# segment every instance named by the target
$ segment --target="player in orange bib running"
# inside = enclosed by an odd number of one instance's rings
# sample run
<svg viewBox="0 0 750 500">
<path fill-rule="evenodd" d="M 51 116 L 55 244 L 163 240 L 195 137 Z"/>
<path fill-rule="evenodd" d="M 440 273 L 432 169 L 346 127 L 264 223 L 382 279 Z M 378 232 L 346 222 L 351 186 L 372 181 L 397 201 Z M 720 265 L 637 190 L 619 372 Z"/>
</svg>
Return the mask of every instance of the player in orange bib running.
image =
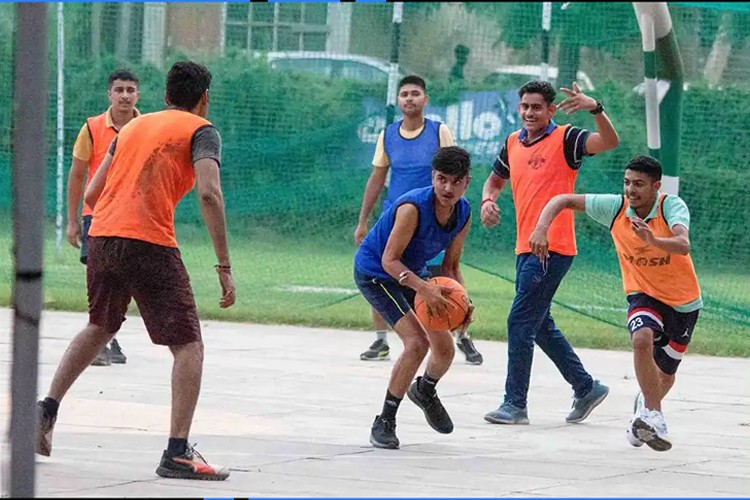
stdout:
<svg viewBox="0 0 750 500">
<path fill-rule="evenodd" d="M 627 165 L 624 176 L 624 195 L 558 195 L 546 205 L 529 240 L 532 252 L 544 261 L 549 257 L 548 229 L 558 215 L 566 209 L 585 212 L 596 221 L 609 227 L 619 260 L 624 288 L 629 305 L 627 323 L 633 345 L 635 372 L 641 390 L 636 398 L 633 416 L 627 428 L 627 438 L 633 446 L 647 445 L 657 451 L 667 451 L 672 447 L 662 411 L 662 401 L 675 382 L 675 374 L 690 341 L 703 302 L 698 281 L 690 254 L 689 226 L 690 218 L 687 206 L 678 196 L 660 193 L 662 170 L 659 161 L 647 156 L 636 156 Z"/>
<path fill-rule="evenodd" d="M 182 261 L 175 236 L 174 215 L 178 203 L 195 185 L 200 205 L 217 258 L 216 269 L 222 291 L 219 307 L 226 308 L 235 303 L 235 289 L 231 274 L 223 198 L 220 183 L 221 139 L 215 127 L 207 119 L 211 75 L 207 68 L 192 62 L 176 62 L 169 71 L 166 84 L 166 110 L 140 116 L 126 125 L 112 142 L 109 151 L 86 191 L 85 202 L 94 209 L 89 236 L 87 275 L 89 306 L 89 323 L 72 341 L 59 364 L 46 398 L 38 402 L 37 453 L 50 456 L 53 430 L 61 400 L 78 377 L 122 325 L 131 297 L 135 301 L 152 342 L 169 348 L 173 356 L 171 424 L 169 439 L 156 472 L 159 476 L 180 479 L 224 480 L 229 476 L 229 470 L 209 465 L 187 442 L 200 390 L 204 352 L 198 315 L 189 277 Z"/>
</svg>

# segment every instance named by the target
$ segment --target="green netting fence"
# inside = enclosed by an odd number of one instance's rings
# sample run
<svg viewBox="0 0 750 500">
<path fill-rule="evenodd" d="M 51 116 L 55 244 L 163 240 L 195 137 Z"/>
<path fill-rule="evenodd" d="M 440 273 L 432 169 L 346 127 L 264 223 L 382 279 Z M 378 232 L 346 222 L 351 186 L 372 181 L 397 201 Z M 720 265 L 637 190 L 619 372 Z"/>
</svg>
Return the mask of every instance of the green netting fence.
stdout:
<svg viewBox="0 0 750 500">
<path fill-rule="evenodd" d="M 64 5 L 64 182 L 70 163 L 73 142 L 84 119 L 107 109 L 106 78 L 115 68 L 128 67 L 140 75 L 142 112 L 162 109 L 165 72 L 174 60 L 191 58 L 207 64 L 214 74 L 209 118 L 218 126 L 224 141 L 222 176 L 241 303 L 225 316 L 268 322 L 296 321 L 305 310 L 308 322 L 365 326 L 370 317 L 352 282 L 353 233 L 378 131 L 385 123 L 388 60 L 391 54 L 392 4 L 258 3 L 175 4 L 171 3 L 73 3 Z M 676 2 L 669 5 L 686 71 L 680 157 L 681 195 L 691 208 L 693 253 L 707 305 L 700 328 L 747 334 L 750 330 L 750 196 L 750 14 L 750 4 Z M 475 167 L 468 196 L 475 211 L 480 207 L 481 187 L 504 137 L 520 126 L 516 110 L 518 86 L 542 73 L 542 3 L 405 3 L 398 51 L 401 72 L 425 76 L 431 101 L 427 114 L 450 124 L 460 144 L 472 151 Z M 553 3 L 549 40 L 549 74 L 557 88 L 577 80 L 590 95 L 601 98 L 621 138 L 620 148 L 586 160 L 578 178 L 577 192 L 620 193 L 623 166 L 631 156 L 647 152 L 640 35 L 631 3 Z M 617 326 L 623 324 L 624 301 L 616 258 L 607 231 L 582 216 L 577 221 L 580 254 L 557 296 L 558 305 Z M 64 239 L 60 253 L 55 252 L 57 73 L 56 8 L 50 8 L 50 92 L 48 120 L 47 212 L 50 223 L 46 281 L 48 306 L 66 307 L 72 294 L 85 295 L 80 267 Z M 505 217 L 500 227 L 489 231 L 476 223 L 465 249 L 464 264 L 493 276 L 505 289 L 513 278 L 515 225 L 509 189 L 499 199 Z M 0 239 L 10 242 L 10 143 L 14 5 L 0 6 L 0 152 Z M 210 290 L 219 300 L 212 253 L 193 193 L 180 206 L 178 236 L 196 289 Z M 556 116 L 558 122 L 594 128 L 591 115 Z M 0 278 L 10 283 L 10 247 L 0 260 Z M 466 65 L 455 64 L 458 45 L 469 49 Z M 496 316 L 492 323 L 499 332 L 505 330 L 505 317 Z M 492 289 L 476 289 L 469 292 L 492 299 Z M 332 307 L 344 308 L 348 315 L 332 314 Z M 67 293 L 55 292 L 58 283 Z"/>
</svg>

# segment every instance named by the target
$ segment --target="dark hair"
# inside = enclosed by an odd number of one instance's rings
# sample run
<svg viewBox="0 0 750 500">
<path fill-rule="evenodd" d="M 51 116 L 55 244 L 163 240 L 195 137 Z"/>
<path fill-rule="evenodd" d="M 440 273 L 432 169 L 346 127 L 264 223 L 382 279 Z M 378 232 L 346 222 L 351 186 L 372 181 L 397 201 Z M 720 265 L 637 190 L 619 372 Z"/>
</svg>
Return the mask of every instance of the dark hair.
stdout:
<svg viewBox="0 0 750 500">
<path fill-rule="evenodd" d="M 177 61 L 171 68 L 168 73 L 166 83 L 166 99 L 170 105 L 186 110 L 192 110 L 199 102 L 204 93 L 210 88 L 211 80 L 211 73 L 205 66 L 191 61 Z"/>
<path fill-rule="evenodd" d="M 401 79 L 398 85 L 398 90 L 405 85 L 410 84 L 416 85 L 422 88 L 426 93 L 426 84 L 425 80 L 421 77 L 416 75 L 408 75 Z"/>
<path fill-rule="evenodd" d="M 649 176 L 654 181 L 660 181 L 662 177 L 662 167 L 660 162 L 656 159 L 650 156 L 644 155 L 639 155 L 632 158 L 626 167 L 626 170 L 630 170 L 643 173 Z"/>
<path fill-rule="evenodd" d="M 471 161 L 469 151 L 457 146 L 441 147 L 432 159 L 432 169 L 448 175 L 452 175 L 456 176 L 460 179 L 466 177 L 470 172 Z"/>
<path fill-rule="evenodd" d="M 532 80 L 523 85 L 518 92 L 519 98 L 523 98 L 524 94 L 530 93 L 541 94 L 548 104 L 552 104 L 556 96 L 556 92 L 553 86 L 549 82 L 538 80 Z"/>
<path fill-rule="evenodd" d="M 138 77 L 134 73 L 127 69 L 117 69 L 109 75 L 108 80 L 108 88 L 111 88 L 113 84 L 116 80 L 129 81 L 135 82 L 137 87 L 139 82 Z"/>
</svg>

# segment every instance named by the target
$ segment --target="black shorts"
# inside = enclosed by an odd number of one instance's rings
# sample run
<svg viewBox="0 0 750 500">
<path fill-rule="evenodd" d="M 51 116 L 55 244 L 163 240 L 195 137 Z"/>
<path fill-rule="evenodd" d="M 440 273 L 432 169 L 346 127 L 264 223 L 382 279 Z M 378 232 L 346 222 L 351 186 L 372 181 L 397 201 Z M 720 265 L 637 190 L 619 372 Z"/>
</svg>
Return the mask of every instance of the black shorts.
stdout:
<svg viewBox="0 0 750 500">
<path fill-rule="evenodd" d="M 111 237 L 90 237 L 87 271 L 87 282 L 89 306 L 89 322 L 105 329 L 110 334 L 118 332 L 124 320 L 130 299 L 134 298 L 153 344 L 172 346 L 187 344 L 201 340 L 200 326 L 190 281 L 178 249 L 127 238 Z"/>
<path fill-rule="evenodd" d="M 92 221 L 92 215 L 87 215 L 82 217 L 82 234 L 80 252 L 80 262 L 85 265 L 87 264 L 88 250 L 88 235 Z"/>
<path fill-rule="evenodd" d="M 644 328 L 649 328 L 654 331 L 654 358 L 657 365 L 664 373 L 671 375 L 675 374 L 690 341 L 699 315 L 698 310 L 687 313 L 682 313 L 656 299 L 642 293 L 638 293 L 627 296 L 629 304 L 627 323 L 631 335 L 638 330 Z"/>
<path fill-rule="evenodd" d="M 413 308 L 416 292 L 411 288 L 401 285 L 394 279 L 369 276 L 354 268 L 354 279 L 356 284 L 363 296 L 388 324 L 391 328 Z"/>
</svg>

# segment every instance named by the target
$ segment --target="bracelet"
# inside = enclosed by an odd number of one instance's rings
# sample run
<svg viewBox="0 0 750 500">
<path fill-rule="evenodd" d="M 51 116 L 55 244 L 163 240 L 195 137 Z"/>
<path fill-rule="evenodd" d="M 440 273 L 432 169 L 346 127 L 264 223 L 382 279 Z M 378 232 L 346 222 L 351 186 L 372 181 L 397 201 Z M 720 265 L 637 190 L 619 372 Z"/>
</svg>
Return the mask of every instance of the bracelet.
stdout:
<svg viewBox="0 0 750 500">
<path fill-rule="evenodd" d="M 490 198 L 483 199 L 480 205 L 480 209 L 482 208 L 485 203 L 489 202 L 493 202 L 495 201 Z"/>
<path fill-rule="evenodd" d="M 411 271 L 409 270 L 404 270 L 406 271 L 402 271 L 399 275 L 399 278 L 398 283 L 401 285 L 403 285 L 403 281 L 407 278 L 409 273 L 411 273 Z"/>
<path fill-rule="evenodd" d="M 223 265 L 217 264 L 213 267 L 218 271 L 220 272 L 222 271 L 227 272 L 231 272 L 231 265 Z"/>
</svg>

